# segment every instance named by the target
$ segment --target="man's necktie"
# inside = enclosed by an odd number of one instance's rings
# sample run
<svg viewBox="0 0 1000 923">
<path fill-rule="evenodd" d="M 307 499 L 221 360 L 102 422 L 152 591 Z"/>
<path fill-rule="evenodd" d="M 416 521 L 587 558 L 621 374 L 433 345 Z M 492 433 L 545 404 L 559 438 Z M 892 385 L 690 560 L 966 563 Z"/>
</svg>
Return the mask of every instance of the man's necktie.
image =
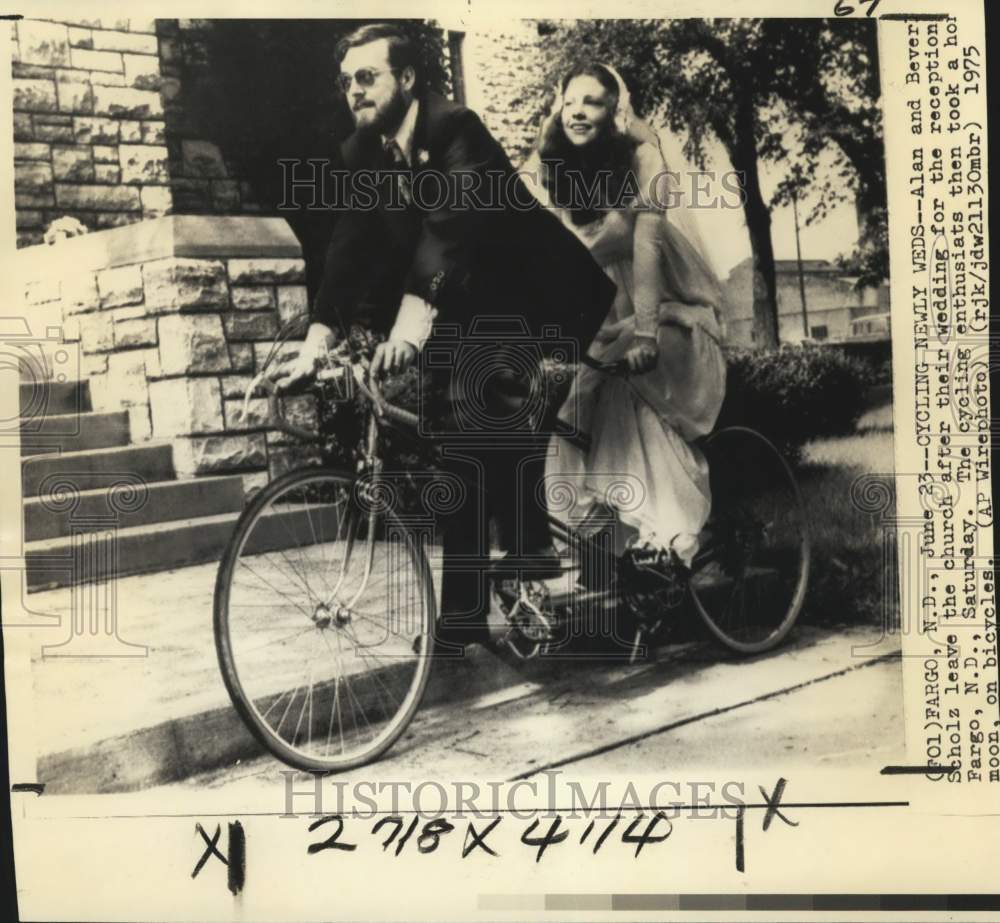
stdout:
<svg viewBox="0 0 1000 923">
<path fill-rule="evenodd" d="M 407 205 L 411 204 L 412 198 L 408 174 L 409 166 L 398 143 L 394 139 L 390 139 L 385 142 L 384 148 L 390 168 L 394 171 L 402 171 L 396 173 L 394 178 L 401 201 Z"/>
</svg>

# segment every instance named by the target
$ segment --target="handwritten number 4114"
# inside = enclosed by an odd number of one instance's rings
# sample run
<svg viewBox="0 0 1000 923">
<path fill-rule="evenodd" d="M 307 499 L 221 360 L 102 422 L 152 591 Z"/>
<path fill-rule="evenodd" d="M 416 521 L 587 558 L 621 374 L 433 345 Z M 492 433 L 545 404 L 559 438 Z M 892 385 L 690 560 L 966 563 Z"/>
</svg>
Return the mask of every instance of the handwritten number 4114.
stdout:
<svg viewBox="0 0 1000 923">
<path fill-rule="evenodd" d="M 855 14 L 855 7 L 844 0 L 837 0 L 834 9 L 835 15 L 839 17 L 846 17 Z M 859 6 L 867 6 L 866 17 L 872 17 L 882 0 L 862 0 Z"/>
</svg>

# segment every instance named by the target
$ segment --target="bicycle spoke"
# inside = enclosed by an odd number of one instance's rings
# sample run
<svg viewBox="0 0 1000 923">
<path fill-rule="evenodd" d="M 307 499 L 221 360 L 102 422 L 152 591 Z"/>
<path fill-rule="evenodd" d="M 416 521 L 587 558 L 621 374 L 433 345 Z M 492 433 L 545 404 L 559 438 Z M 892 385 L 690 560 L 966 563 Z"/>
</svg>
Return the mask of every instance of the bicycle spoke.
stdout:
<svg viewBox="0 0 1000 923">
<path fill-rule="evenodd" d="M 335 690 L 334 701 L 331 708 L 330 723 L 329 721 L 326 743 L 326 755 L 329 755 L 331 736 L 332 738 L 334 716 L 338 716 L 338 729 L 341 734 L 341 753 L 343 753 L 342 725 L 339 719 L 339 710 L 340 678 L 338 674 L 335 681 Z"/>
<path fill-rule="evenodd" d="M 376 522 L 348 502 L 351 481 L 338 475 L 305 473 L 274 484 L 241 519 L 224 563 L 229 575 L 221 578 L 216 603 L 217 635 L 222 624 L 226 641 L 219 651 L 228 688 L 252 730 L 272 752 L 299 768 L 324 770 L 359 764 L 385 749 L 403 731 L 414 711 L 430 665 L 421 640 L 432 632 L 434 596 L 425 590 L 428 569 L 421 547 L 393 520 Z"/>
<path fill-rule="evenodd" d="M 368 729 L 371 730 L 371 726 L 364 709 L 360 701 L 351 689 L 351 684 L 348 678 L 345 682 L 345 687 L 349 700 L 356 704 Z M 340 648 L 342 643 L 340 634 L 336 634 L 338 648 Z M 352 713 L 357 714 L 354 711 L 352 704 Z M 357 726 L 356 721 L 354 726 Z"/>
<path fill-rule="evenodd" d="M 262 716 L 265 720 L 277 703 L 287 694 L 287 689 L 285 692 L 281 693 L 281 695 L 274 698 L 266 711 Z"/>
<path fill-rule="evenodd" d="M 306 516 L 313 539 L 314 544 L 319 547 L 322 565 L 324 565 L 320 570 L 320 577 L 325 588 L 328 595 L 330 591 L 325 579 L 326 565 L 326 560 L 325 543 L 320 542 L 312 518 L 312 511 L 309 503 L 308 498 L 304 498 L 306 510 Z"/>
<path fill-rule="evenodd" d="M 315 625 L 311 624 L 301 629 L 298 629 L 290 634 L 278 639 L 264 642 L 263 644 L 247 649 L 249 653 L 255 653 L 264 649 L 278 644 L 282 644 L 291 639 L 300 637 L 306 633 L 315 630 Z"/>
<path fill-rule="evenodd" d="M 286 549 L 276 549 L 280 555 L 285 559 L 289 566 L 302 583 L 311 601 L 319 602 L 319 596 L 313 594 L 312 589 L 306 577 L 296 567 L 288 557 L 286 553 Z M 287 524 L 283 518 L 279 517 L 279 521 L 290 537 L 294 538 Z M 295 546 L 300 550 L 301 546 Z"/>
<path fill-rule="evenodd" d="M 296 685 L 294 689 L 291 697 L 283 715 L 281 720 L 275 728 L 275 732 L 280 735 L 280 730 L 297 694 L 300 685 Z"/>
<path fill-rule="evenodd" d="M 287 594 L 283 593 L 267 581 L 252 568 L 248 562 L 244 559 L 239 562 L 240 566 L 248 570 L 263 583 L 275 592 L 275 594 L 288 601 L 292 602 L 293 605 L 308 618 L 312 619 L 309 612 L 293 601 Z"/>
<path fill-rule="evenodd" d="M 372 655 L 361 652 L 356 645 L 356 649 L 366 661 L 374 661 L 376 665 L 375 669 L 368 674 L 373 681 L 373 686 L 376 690 L 376 694 L 383 703 L 383 713 L 387 718 L 393 713 L 384 705 L 385 701 L 380 694 L 377 689 L 380 684 L 388 696 L 390 701 L 394 701 L 398 707 L 398 701 L 394 699 L 390 690 L 379 675 L 381 667 Z"/>
<path fill-rule="evenodd" d="M 347 534 L 344 540 L 346 544 L 344 559 L 340 575 L 335 586 L 331 592 L 331 596 L 338 594 L 344 579 L 348 571 L 358 528 L 360 524 L 360 517 L 353 515 L 349 512 L 346 518 L 348 523 Z"/>
</svg>

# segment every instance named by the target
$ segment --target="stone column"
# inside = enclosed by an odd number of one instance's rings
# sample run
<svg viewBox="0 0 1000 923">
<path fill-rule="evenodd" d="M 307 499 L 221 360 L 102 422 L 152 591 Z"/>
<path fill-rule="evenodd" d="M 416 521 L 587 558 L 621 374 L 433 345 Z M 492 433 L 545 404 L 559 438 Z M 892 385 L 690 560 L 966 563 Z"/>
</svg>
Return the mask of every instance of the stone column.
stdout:
<svg viewBox="0 0 1000 923">
<path fill-rule="evenodd" d="M 244 391 L 266 362 L 279 327 L 308 315 L 303 258 L 297 241 L 282 218 L 170 216 L 20 251 L 26 287 L 37 300 L 43 279 L 47 298 L 62 309 L 64 338 L 79 343 L 81 377 L 88 378 L 94 411 L 129 409 L 132 441 L 170 440 L 176 471 L 181 478 L 243 471 L 246 487 L 259 486 L 271 475 L 319 458 L 314 448 L 293 445 L 267 427 L 265 399 L 252 399 L 246 418 L 242 411 Z M 302 425 L 316 425 L 315 407 L 309 397 L 287 401 L 289 413 Z M 296 351 L 301 340 L 293 338 L 282 348 L 284 354 Z M 71 267 L 75 271 L 58 276 L 58 267 Z"/>
</svg>

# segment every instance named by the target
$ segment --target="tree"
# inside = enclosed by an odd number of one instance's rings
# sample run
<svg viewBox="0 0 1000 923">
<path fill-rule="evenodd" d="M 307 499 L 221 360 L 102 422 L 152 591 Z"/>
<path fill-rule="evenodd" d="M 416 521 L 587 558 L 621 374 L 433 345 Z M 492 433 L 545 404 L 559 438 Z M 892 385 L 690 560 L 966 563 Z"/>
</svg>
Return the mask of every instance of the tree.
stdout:
<svg viewBox="0 0 1000 923">
<path fill-rule="evenodd" d="M 706 166 L 709 140 L 719 140 L 742 181 L 744 215 L 750 240 L 754 281 L 754 327 L 758 344 L 771 348 L 778 344 L 775 265 L 771 229 L 771 208 L 810 188 L 817 200 L 809 220 L 815 220 L 849 191 L 852 175 L 859 188 L 858 202 L 877 225 L 877 203 L 885 198 L 874 24 L 816 20 L 611 20 L 578 22 L 553 32 L 546 40 L 551 80 L 580 58 L 612 62 L 630 85 L 636 110 L 652 120 L 663 119 L 671 129 L 685 136 L 685 155 L 701 168 Z M 792 170 L 768 202 L 759 182 L 762 162 L 796 162 L 801 180 L 796 184 Z M 836 178 L 814 188 L 821 154 L 835 148 L 847 161 Z M 840 78 L 828 76 L 834 65 L 842 69 Z"/>
<path fill-rule="evenodd" d="M 859 240 L 856 250 L 840 262 L 843 267 L 858 276 L 858 287 L 875 286 L 888 278 L 888 239 L 886 187 L 878 48 L 875 24 L 869 20 L 801 20 L 788 21 L 768 20 L 765 25 L 779 65 L 775 73 L 775 92 L 794 115 L 802 130 L 802 155 L 815 168 L 817 155 L 833 146 L 846 170 L 837 175 L 845 182 L 842 189 L 824 188 L 809 221 L 822 217 L 830 203 L 853 193 L 858 216 Z"/>
</svg>

